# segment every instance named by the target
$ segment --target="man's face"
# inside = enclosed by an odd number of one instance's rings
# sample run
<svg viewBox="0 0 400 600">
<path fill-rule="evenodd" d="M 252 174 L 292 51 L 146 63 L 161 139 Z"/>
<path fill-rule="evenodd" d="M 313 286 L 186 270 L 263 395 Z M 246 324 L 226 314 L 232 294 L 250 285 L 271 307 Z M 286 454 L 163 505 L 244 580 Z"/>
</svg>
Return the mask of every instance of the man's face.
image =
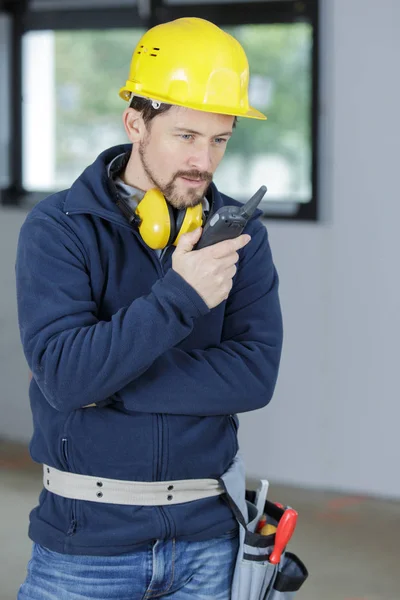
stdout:
<svg viewBox="0 0 400 600">
<path fill-rule="evenodd" d="M 232 133 L 234 117 L 225 115 L 215 114 L 173 106 L 169 110 L 154 118 L 145 129 L 138 148 L 140 162 L 150 187 L 157 187 L 173 207 L 180 209 L 198 204 L 203 197 L 212 180 L 213 175 L 225 152 L 227 142 Z"/>
</svg>

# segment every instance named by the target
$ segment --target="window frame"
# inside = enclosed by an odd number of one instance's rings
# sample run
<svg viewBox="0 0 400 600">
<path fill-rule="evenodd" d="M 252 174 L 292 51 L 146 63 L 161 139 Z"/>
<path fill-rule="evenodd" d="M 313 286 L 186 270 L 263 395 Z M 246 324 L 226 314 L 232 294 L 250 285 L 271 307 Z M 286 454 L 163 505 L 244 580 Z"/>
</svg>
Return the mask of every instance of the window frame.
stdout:
<svg viewBox="0 0 400 600">
<path fill-rule="evenodd" d="M 32 192 L 24 189 L 22 183 L 22 102 L 16 102 L 14 98 L 22 98 L 22 39 L 24 34 L 31 31 L 49 30 L 60 31 L 64 30 L 125 29 L 130 26 L 134 27 L 147 28 L 163 22 L 185 16 L 194 16 L 210 20 L 221 27 L 242 25 L 291 23 L 306 21 L 312 26 L 312 46 L 310 122 L 311 132 L 311 199 L 308 203 L 295 202 L 276 202 L 270 207 L 264 209 L 264 218 L 271 219 L 298 221 L 318 221 L 318 164 L 319 66 L 319 0 L 274 0 L 262 2 L 232 2 L 220 4 L 163 4 L 158 0 L 148 0 L 146 5 L 143 0 L 136 6 L 108 8 L 102 6 L 95 8 L 44 10 L 28 10 L 25 0 L 15 0 L 10 7 L 12 17 L 10 102 L 11 110 L 11 139 L 9 160 L 11 185 L 7 190 L 2 191 L 0 203 L 4 205 L 21 206 L 31 206 L 42 198 L 48 196 L 50 192 Z M 287 210 L 290 203 L 293 212 Z"/>
</svg>

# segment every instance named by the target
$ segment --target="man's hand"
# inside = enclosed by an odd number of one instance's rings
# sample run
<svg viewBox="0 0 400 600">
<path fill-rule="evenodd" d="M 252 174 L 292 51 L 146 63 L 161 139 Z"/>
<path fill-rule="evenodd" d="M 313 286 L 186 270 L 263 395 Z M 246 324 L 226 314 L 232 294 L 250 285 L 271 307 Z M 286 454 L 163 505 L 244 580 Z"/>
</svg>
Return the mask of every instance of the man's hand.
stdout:
<svg viewBox="0 0 400 600">
<path fill-rule="evenodd" d="M 172 256 L 172 267 L 188 284 L 192 286 L 205 302 L 210 309 L 214 308 L 227 298 L 232 287 L 232 280 L 236 272 L 236 264 L 239 258 L 238 250 L 246 245 L 252 237 L 244 233 L 236 238 L 223 241 L 199 250 L 192 250 L 200 238 L 202 229 L 198 228 L 194 231 L 182 235 Z"/>
</svg>

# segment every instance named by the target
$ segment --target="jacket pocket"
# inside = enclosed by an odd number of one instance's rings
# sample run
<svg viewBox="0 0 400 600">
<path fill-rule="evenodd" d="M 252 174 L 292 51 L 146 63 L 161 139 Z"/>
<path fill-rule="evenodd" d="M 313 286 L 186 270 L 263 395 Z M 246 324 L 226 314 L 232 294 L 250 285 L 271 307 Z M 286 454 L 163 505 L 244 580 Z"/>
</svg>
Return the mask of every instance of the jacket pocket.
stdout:
<svg viewBox="0 0 400 600">
<path fill-rule="evenodd" d="M 70 503 L 70 522 L 69 527 L 67 531 L 67 535 L 71 536 L 75 534 L 77 527 L 77 499 L 71 499 L 66 501 Z M 61 440 L 61 451 L 62 461 L 67 472 L 71 472 L 71 464 L 69 456 L 68 440 L 65 436 Z"/>
</svg>

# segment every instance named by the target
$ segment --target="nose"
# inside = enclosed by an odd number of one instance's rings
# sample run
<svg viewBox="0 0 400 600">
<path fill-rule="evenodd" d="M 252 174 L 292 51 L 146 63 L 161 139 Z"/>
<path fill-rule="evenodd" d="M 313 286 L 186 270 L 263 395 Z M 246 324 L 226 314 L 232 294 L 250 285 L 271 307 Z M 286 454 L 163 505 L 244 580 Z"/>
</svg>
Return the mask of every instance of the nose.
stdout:
<svg viewBox="0 0 400 600">
<path fill-rule="evenodd" d="M 191 152 L 189 158 L 188 163 L 191 169 L 194 169 L 203 172 L 207 172 L 211 171 L 212 162 L 211 159 L 210 147 L 206 144 L 197 144 L 196 146 L 191 148 Z"/>
</svg>

